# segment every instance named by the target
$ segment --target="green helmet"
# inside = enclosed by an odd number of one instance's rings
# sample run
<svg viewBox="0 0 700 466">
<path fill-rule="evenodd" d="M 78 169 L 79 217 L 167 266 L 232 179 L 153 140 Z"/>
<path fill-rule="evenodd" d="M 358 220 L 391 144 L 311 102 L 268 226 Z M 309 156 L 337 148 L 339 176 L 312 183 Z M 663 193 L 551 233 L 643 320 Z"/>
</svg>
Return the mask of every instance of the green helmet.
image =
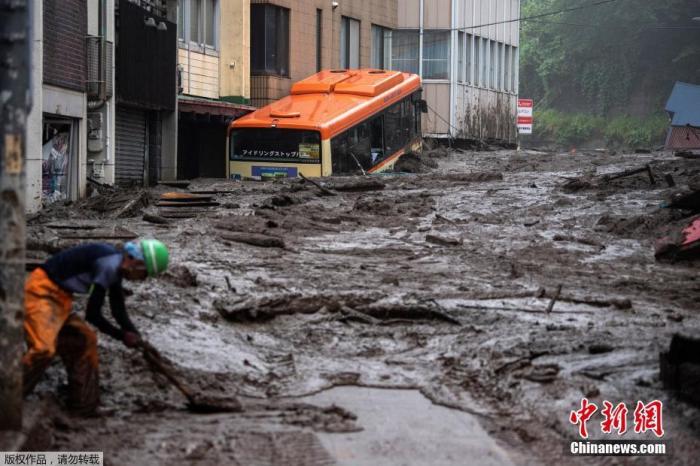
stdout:
<svg viewBox="0 0 700 466">
<path fill-rule="evenodd" d="M 148 276 L 152 277 L 162 272 L 167 268 L 169 260 L 169 252 L 164 243 L 154 239 L 145 239 L 140 241 L 140 245 L 143 252 L 144 260 L 147 270 Z"/>
</svg>

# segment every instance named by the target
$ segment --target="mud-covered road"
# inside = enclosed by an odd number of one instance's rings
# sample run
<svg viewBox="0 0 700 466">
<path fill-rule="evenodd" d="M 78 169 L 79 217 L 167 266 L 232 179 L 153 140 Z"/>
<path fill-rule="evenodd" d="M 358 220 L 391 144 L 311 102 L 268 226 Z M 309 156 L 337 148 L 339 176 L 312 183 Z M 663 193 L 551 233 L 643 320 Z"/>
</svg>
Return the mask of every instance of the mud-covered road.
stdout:
<svg viewBox="0 0 700 466">
<path fill-rule="evenodd" d="M 204 391 L 239 396 L 245 408 L 242 413 L 205 416 L 187 413 L 180 395 L 162 379 L 151 375 L 140 355 L 105 337 L 100 338 L 104 416 L 86 420 L 55 415 L 52 450 L 104 450 L 108 464 L 330 464 L 337 460 L 318 438 L 331 433 L 343 435 L 367 428 L 340 399 L 333 408 L 302 397 L 340 386 L 416 389 L 434 404 L 469 413 L 516 464 L 652 464 L 660 458 L 574 458 L 565 454 L 578 429 L 567 420 L 584 395 L 602 407 L 602 400 L 627 403 L 631 413 L 637 401 L 661 400 L 670 455 L 661 461 L 676 464 L 695 464 L 700 453 L 698 410 L 662 391 L 657 357 L 675 332 L 700 333 L 698 268 L 691 263 L 662 264 L 654 260 L 654 241 L 667 226 L 680 227 L 685 221 L 660 205 L 671 191 L 662 176 L 670 173 L 680 187 L 700 173 L 700 163 L 661 154 L 610 155 L 601 153 L 559 154 L 508 151 L 472 153 L 459 151 L 430 159 L 438 165 L 421 174 L 398 174 L 379 177 L 384 189 L 354 192 L 346 189 L 371 187 L 361 177 L 323 180 L 334 196 L 302 180 L 263 182 L 194 181 L 188 189 L 211 192 L 219 205 L 164 225 L 145 222 L 140 211 L 131 218 L 114 219 L 89 209 L 87 203 L 47 210 L 31 221 L 30 239 L 55 242 L 72 225 L 108 229 L 116 226 L 166 242 L 172 250 L 172 270 L 165 278 L 131 285 L 127 305 L 142 334 L 171 360 L 188 383 Z M 642 174 L 611 181 L 563 187 L 569 178 L 618 172 L 651 163 L 657 184 Z M 285 247 L 260 247 L 237 241 L 255 233 L 279 238 Z M 37 391 L 46 393 L 66 378 L 58 362 Z M 603 438 L 597 417 L 588 424 L 594 438 Z M 161 187 L 148 193 L 153 198 L 171 188 Z M 145 213 L 163 213 L 151 204 Z M 560 288 L 551 312 L 545 312 Z"/>
</svg>

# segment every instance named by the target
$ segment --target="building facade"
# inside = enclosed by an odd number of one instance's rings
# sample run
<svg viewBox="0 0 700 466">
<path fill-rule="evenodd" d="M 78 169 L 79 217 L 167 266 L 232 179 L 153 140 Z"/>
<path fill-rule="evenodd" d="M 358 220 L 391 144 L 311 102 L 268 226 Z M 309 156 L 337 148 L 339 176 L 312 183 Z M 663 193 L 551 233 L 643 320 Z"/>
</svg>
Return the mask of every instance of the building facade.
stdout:
<svg viewBox="0 0 700 466">
<path fill-rule="evenodd" d="M 177 138 L 176 35 L 177 3 L 173 0 L 41 0 L 32 3 L 34 34 L 32 52 L 32 99 L 34 104 L 28 118 L 26 207 L 29 212 L 34 212 L 55 201 L 78 199 L 86 194 L 89 179 L 103 184 L 148 185 L 162 179 L 175 179 Z"/>
<path fill-rule="evenodd" d="M 178 71 L 179 75 L 178 116 L 178 178 L 185 179 L 200 177 L 226 177 L 226 141 L 228 124 L 233 120 L 251 111 L 250 100 L 250 0 L 179 0 L 178 19 Z"/>
<path fill-rule="evenodd" d="M 87 71 L 85 62 L 88 8 L 85 0 L 43 0 L 33 5 L 34 38 L 32 48 L 32 97 L 33 105 L 27 121 L 27 160 L 26 209 L 31 212 L 39 210 L 43 204 L 59 200 L 75 199 L 84 194 L 87 169 L 87 147 L 85 135 L 87 130 L 87 94 L 86 89 Z"/>
<path fill-rule="evenodd" d="M 391 68 L 420 74 L 424 84 L 424 97 L 428 103 L 429 111 L 423 121 L 424 134 L 428 136 L 464 139 L 490 139 L 513 141 L 516 136 L 516 122 L 518 83 L 519 32 L 520 0 L 401 0 L 399 10 L 398 29 L 391 33 L 392 49 Z"/>
<path fill-rule="evenodd" d="M 396 28 L 398 12 L 404 2 L 397 0 L 350 0 L 335 2 L 327 0 L 251 0 L 250 10 L 251 78 L 251 101 L 254 106 L 263 106 L 288 95 L 292 84 L 313 74 L 322 69 L 385 67 L 379 60 L 384 54 L 377 49 L 381 44 L 373 38 L 378 28 L 389 30 Z"/>
</svg>

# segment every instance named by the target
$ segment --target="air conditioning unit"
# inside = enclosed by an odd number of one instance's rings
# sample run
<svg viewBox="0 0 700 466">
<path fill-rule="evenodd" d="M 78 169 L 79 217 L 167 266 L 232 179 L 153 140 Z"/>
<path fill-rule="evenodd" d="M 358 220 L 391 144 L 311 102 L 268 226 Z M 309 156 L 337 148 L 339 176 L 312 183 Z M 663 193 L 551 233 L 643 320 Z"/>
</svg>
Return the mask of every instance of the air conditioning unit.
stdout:
<svg viewBox="0 0 700 466">
<path fill-rule="evenodd" d="M 113 46 L 112 42 L 107 41 L 101 36 L 89 36 L 86 38 L 87 44 L 87 78 L 86 87 L 87 95 L 89 100 L 107 100 L 113 96 Z"/>
</svg>

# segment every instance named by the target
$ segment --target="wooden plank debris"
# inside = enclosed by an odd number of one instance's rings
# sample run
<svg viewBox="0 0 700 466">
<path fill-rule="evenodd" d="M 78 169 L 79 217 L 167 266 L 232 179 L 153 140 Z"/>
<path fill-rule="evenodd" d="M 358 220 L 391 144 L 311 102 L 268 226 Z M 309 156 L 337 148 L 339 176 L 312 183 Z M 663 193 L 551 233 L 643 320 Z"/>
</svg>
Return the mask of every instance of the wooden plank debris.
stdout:
<svg viewBox="0 0 700 466">
<path fill-rule="evenodd" d="M 223 233 L 220 233 L 221 238 L 225 240 L 247 244 L 260 247 L 285 248 L 285 243 L 282 238 L 270 235 L 266 235 L 257 233 L 227 232 Z"/>
<path fill-rule="evenodd" d="M 160 201 L 177 202 L 187 203 L 196 202 L 203 202 L 212 201 L 213 197 L 212 195 L 194 194 L 190 193 L 176 192 L 168 192 L 161 194 Z"/>
<path fill-rule="evenodd" d="M 183 207 L 183 208 L 194 207 L 208 207 L 217 206 L 221 204 L 219 202 L 209 201 L 160 201 L 155 205 L 158 207 L 174 207 L 178 208 Z"/>
</svg>

